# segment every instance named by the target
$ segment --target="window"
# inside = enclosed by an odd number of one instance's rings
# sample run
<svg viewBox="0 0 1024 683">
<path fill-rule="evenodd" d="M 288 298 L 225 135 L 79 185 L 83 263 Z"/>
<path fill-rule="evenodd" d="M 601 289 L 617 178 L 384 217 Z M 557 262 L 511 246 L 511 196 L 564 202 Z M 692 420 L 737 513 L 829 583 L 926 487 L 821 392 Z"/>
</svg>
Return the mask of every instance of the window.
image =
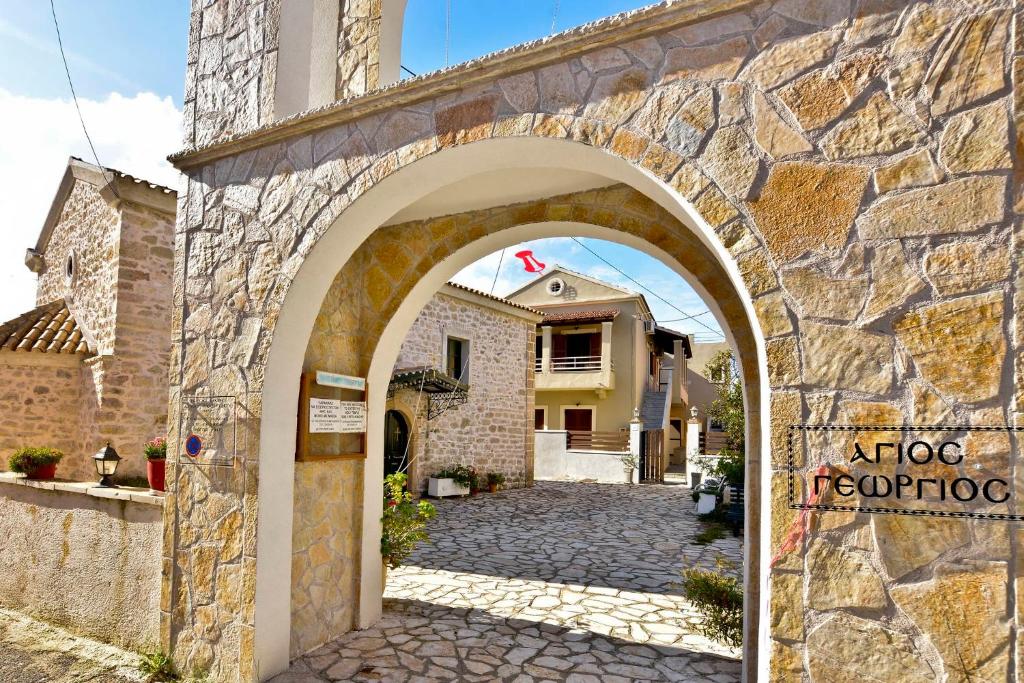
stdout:
<svg viewBox="0 0 1024 683">
<path fill-rule="evenodd" d="M 469 342 L 465 340 L 452 337 L 448 337 L 446 341 L 446 373 L 450 376 L 464 383 L 468 383 L 469 371 L 469 360 L 468 356 Z"/>
<path fill-rule="evenodd" d="M 564 281 L 560 278 L 552 278 L 547 284 L 547 292 L 552 296 L 558 297 L 563 291 L 565 287 Z"/>
<path fill-rule="evenodd" d="M 75 276 L 76 264 L 75 256 L 74 252 L 70 252 L 66 258 L 64 272 L 65 281 L 70 285 L 73 281 Z"/>
<path fill-rule="evenodd" d="M 535 410 L 535 430 L 545 430 L 547 427 L 546 423 L 547 421 L 547 411 L 546 407 L 537 407 Z"/>
</svg>

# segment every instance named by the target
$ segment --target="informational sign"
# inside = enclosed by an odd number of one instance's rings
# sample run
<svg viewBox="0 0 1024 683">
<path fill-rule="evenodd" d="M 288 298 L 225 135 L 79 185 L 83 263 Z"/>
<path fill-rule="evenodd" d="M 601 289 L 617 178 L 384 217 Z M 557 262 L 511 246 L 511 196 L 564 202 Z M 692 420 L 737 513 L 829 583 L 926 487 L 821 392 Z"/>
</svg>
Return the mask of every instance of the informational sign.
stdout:
<svg viewBox="0 0 1024 683">
<path fill-rule="evenodd" d="M 791 425 L 789 433 L 788 458 L 790 507 L 800 509 L 961 518 L 1024 521 L 1024 516 L 1015 513 L 1012 463 L 1016 461 L 1014 433 L 1024 431 L 1021 427 L 985 426 L 881 426 L 847 425 Z"/>
<path fill-rule="evenodd" d="M 342 401 L 334 399 L 309 398 L 309 433 L 362 433 L 366 431 L 366 402 Z"/>
<path fill-rule="evenodd" d="M 316 383 L 322 386 L 326 386 L 357 391 L 365 391 L 366 386 L 366 382 L 365 378 L 351 376 L 321 371 L 316 371 Z"/>
<path fill-rule="evenodd" d="M 344 401 L 341 404 L 341 413 L 338 432 L 342 433 L 364 433 L 366 430 L 366 402 Z"/>
<path fill-rule="evenodd" d="M 244 435 L 239 433 L 237 421 L 238 402 L 235 396 L 184 396 L 183 401 L 181 432 L 185 437 L 183 452 L 189 457 L 184 462 L 204 466 L 235 466 L 237 457 L 244 451 Z"/>
<path fill-rule="evenodd" d="M 309 433 L 330 433 L 339 432 L 341 417 L 341 401 L 333 399 L 309 398 Z"/>
</svg>

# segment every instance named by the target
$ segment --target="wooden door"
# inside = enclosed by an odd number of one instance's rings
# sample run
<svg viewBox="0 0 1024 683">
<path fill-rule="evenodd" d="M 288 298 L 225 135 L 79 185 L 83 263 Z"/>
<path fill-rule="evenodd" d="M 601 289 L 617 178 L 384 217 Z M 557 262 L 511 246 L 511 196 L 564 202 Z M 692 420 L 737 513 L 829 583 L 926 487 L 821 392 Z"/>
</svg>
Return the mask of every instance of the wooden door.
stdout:
<svg viewBox="0 0 1024 683">
<path fill-rule="evenodd" d="M 587 408 L 566 408 L 564 416 L 565 423 L 564 428 L 568 431 L 593 431 L 593 413 L 591 409 Z"/>
</svg>

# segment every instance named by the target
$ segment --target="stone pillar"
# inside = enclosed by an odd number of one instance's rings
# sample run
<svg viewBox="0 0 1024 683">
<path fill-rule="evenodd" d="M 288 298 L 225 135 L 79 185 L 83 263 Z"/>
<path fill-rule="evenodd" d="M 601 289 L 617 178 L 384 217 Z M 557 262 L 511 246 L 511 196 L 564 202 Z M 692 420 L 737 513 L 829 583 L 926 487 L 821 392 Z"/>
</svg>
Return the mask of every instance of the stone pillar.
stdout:
<svg viewBox="0 0 1024 683">
<path fill-rule="evenodd" d="M 541 369 L 542 373 L 551 373 L 551 368 L 552 330 L 550 326 L 541 326 L 542 336 L 542 350 Z"/>
</svg>

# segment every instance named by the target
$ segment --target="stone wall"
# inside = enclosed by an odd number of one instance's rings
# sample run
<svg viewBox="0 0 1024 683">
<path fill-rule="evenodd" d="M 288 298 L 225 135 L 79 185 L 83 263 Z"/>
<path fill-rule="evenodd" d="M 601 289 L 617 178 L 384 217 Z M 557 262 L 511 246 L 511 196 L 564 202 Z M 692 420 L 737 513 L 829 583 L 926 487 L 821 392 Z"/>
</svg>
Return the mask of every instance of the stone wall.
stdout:
<svg viewBox="0 0 1024 683">
<path fill-rule="evenodd" d="M 58 476 L 78 480 L 95 479 L 97 475 L 93 463 L 83 457 L 92 443 L 79 418 L 80 407 L 84 401 L 83 392 L 84 378 L 88 372 L 79 356 L 4 351 L 0 353 L 0 402 L 5 408 L 0 414 L 0 470 L 8 470 L 7 461 L 10 455 L 19 448 L 32 446 L 57 448 L 65 453 L 65 457 L 58 467 Z"/>
<path fill-rule="evenodd" d="M 58 491 L 0 482 L 0 604 L 102 641 L 135 650 L 152 647 L 159 643 L 159 622 L 162 522 L 161 505 L 93 497 L 80 492 Z"/>
<path fill-rule="evenodd" d="M 999 522 L 825 512 L 804 517 L 788 506 L 789 479 L 784 460 L 787 426 L 796 423 L 911 424 L 951 418 L 963 424 L 1019 424 L 1024 397 L 1024 332 L 1019 275 L 1021 190 L 1016 132 L 1024 98 L 1012 91 L 1024 42 L 1008 1 L 681 2 L 649 9 L 361 98 L 312 117 L 177 157 L 191 175 L 177 252 L 185 266 L 176 283 L 179 341 L 207 285 L 214 300 L 242 300 L 228 320 L 258 319 L 261 343 L 251 358 L 221 365 L 204 354 L 223 327 L 200 319 L 179 345 L 186 370 L 171 383 L 211 394 L 234 393 L 233 382 L 261 395 L 267 347 L 291 284 L 320 237 L 371 188 L 430 156 L 488 138 L 540 137 L 593 148 L 656 177 L 697 211 L 735 261 L 766 341 L 767 405 L 750 414 L 754 436 L 761 413 L 772 421 L 770 511 L 763 536 L 775 556 L 789 537 L 795 549 L 780 554 L 770 575 L 771 671 L 778 680 L 854 680 L 868 670 L 881 680 L 1006 679 L 1018 675 L 1020 628 L 1016 531 Z M 491 224 L 452 220 L 429 223 L 429 231 L 375 230 L 362 272 L 343 266 L 339 277 L 367 294 L 381 322 L 352 332 L 344 349 L 372 358 L 373 339 L 415 280 L 456 250 L 495 228 Z M 759 406 L 755 344 L 740 300 L 718 259 L 685 224 L 653 212 L 643 221 L 614 220 L 601 212 L 561 213 L 555 202 L 517 216 L 518 223 L 570 218 L 617 229 L 658 246 L 703 285 L 735 336 L 751 406 Z M 212 648 L 219 671 L 232 678 L 234 661 L 251 662 L 251 647 L 200 633 L 189 621 L 188 601 L 175 591 L 174 631 L 182 661 Z M 167 549 L 180 586 L 191 577 L 189 533 L 206 521 L 190 480 L 178 502 L 179 543 Z M 748 625 L 757 625 L 760 492 L 752 487 L 748 497 Z M 219 619 L 251 634 L 252 617 L 238 610 Z M 1011 468 L 1017 441 L 1008 437 L 992 447 Z M 750 481 L 760 481 L 760 444 L 750 443 Z M 247 290 L 227 276 L 243 263 L 252 265 Z M 239 490 L 236 506 L 254 508 L 254 492 Z M 249 514 L 247 538 L 258 522 Z"/>
<path fill-rule="evenodd" d="M 533 437 L 532 413 L 526 412 L 529 395 L 526 379 L 534 371 L 527 358 L 535 336 L 535 321 L 438 293 L 422 310 L 405 338 L 395 365 L 396 369 L 425 366 L 445 372 L 444 339 L 446 334 L 469 341 L 468 403 L 451 409 L 432 421 L 426 422 L 427 395 L 418 400 L 420 410 L 412 427 L 416 437 L 412 451 L 410 490 L 425 491 L 427 478 L 449 463 L 474 466 L 479 473 L 498 472 L 505 475 L 507 488 L 527 485 L 527 444 Z M 407 390 L 404 405 L 417 405 L 416 390 Z"/>
<path fill-rule="evenodd" d="M 296 463 L 295 506 L 292 539 L 292 618 L 290 651 L 293 657 L 299 656 L 352 629 L 356 622 L 360 578 L 359 574 L 363 463 L 349 460 L 339 462 L 325 461 Z"/>
<path fill-rule="evenodd" d="M 117 309 L 113 356 L 100 359 L 103 365 L 102 377 L 93 387 L 98 400 L 93 419 L 95 433 L 99 441 L 111 440 L 124 460 L 118 470 L 127 474 L 145 475 L 144 442 L 167 434 L 167 374 L 170 363 L 171 285 L 173 270 L 174 216 L 124 201 L 119 208 L 121 219 L 116 276 Z"/>
<path fill-rule="evenodd" d="M 41 305 L 64 297 L 70 310 L 85 333 L 91 351 L 104 356 L 113 352 L 117 301 L 116 291 L 118 263 L 118 242 L 120 234 L 120 218 L 118 212 L 107 204 L 94 184 L 76 179 L 46 246 L 43 271 L 38 276 L 36 304 Z M 65 268 L 70 254 L 74 261 L 74 278 L 67 279 Z"/>
</svg>

